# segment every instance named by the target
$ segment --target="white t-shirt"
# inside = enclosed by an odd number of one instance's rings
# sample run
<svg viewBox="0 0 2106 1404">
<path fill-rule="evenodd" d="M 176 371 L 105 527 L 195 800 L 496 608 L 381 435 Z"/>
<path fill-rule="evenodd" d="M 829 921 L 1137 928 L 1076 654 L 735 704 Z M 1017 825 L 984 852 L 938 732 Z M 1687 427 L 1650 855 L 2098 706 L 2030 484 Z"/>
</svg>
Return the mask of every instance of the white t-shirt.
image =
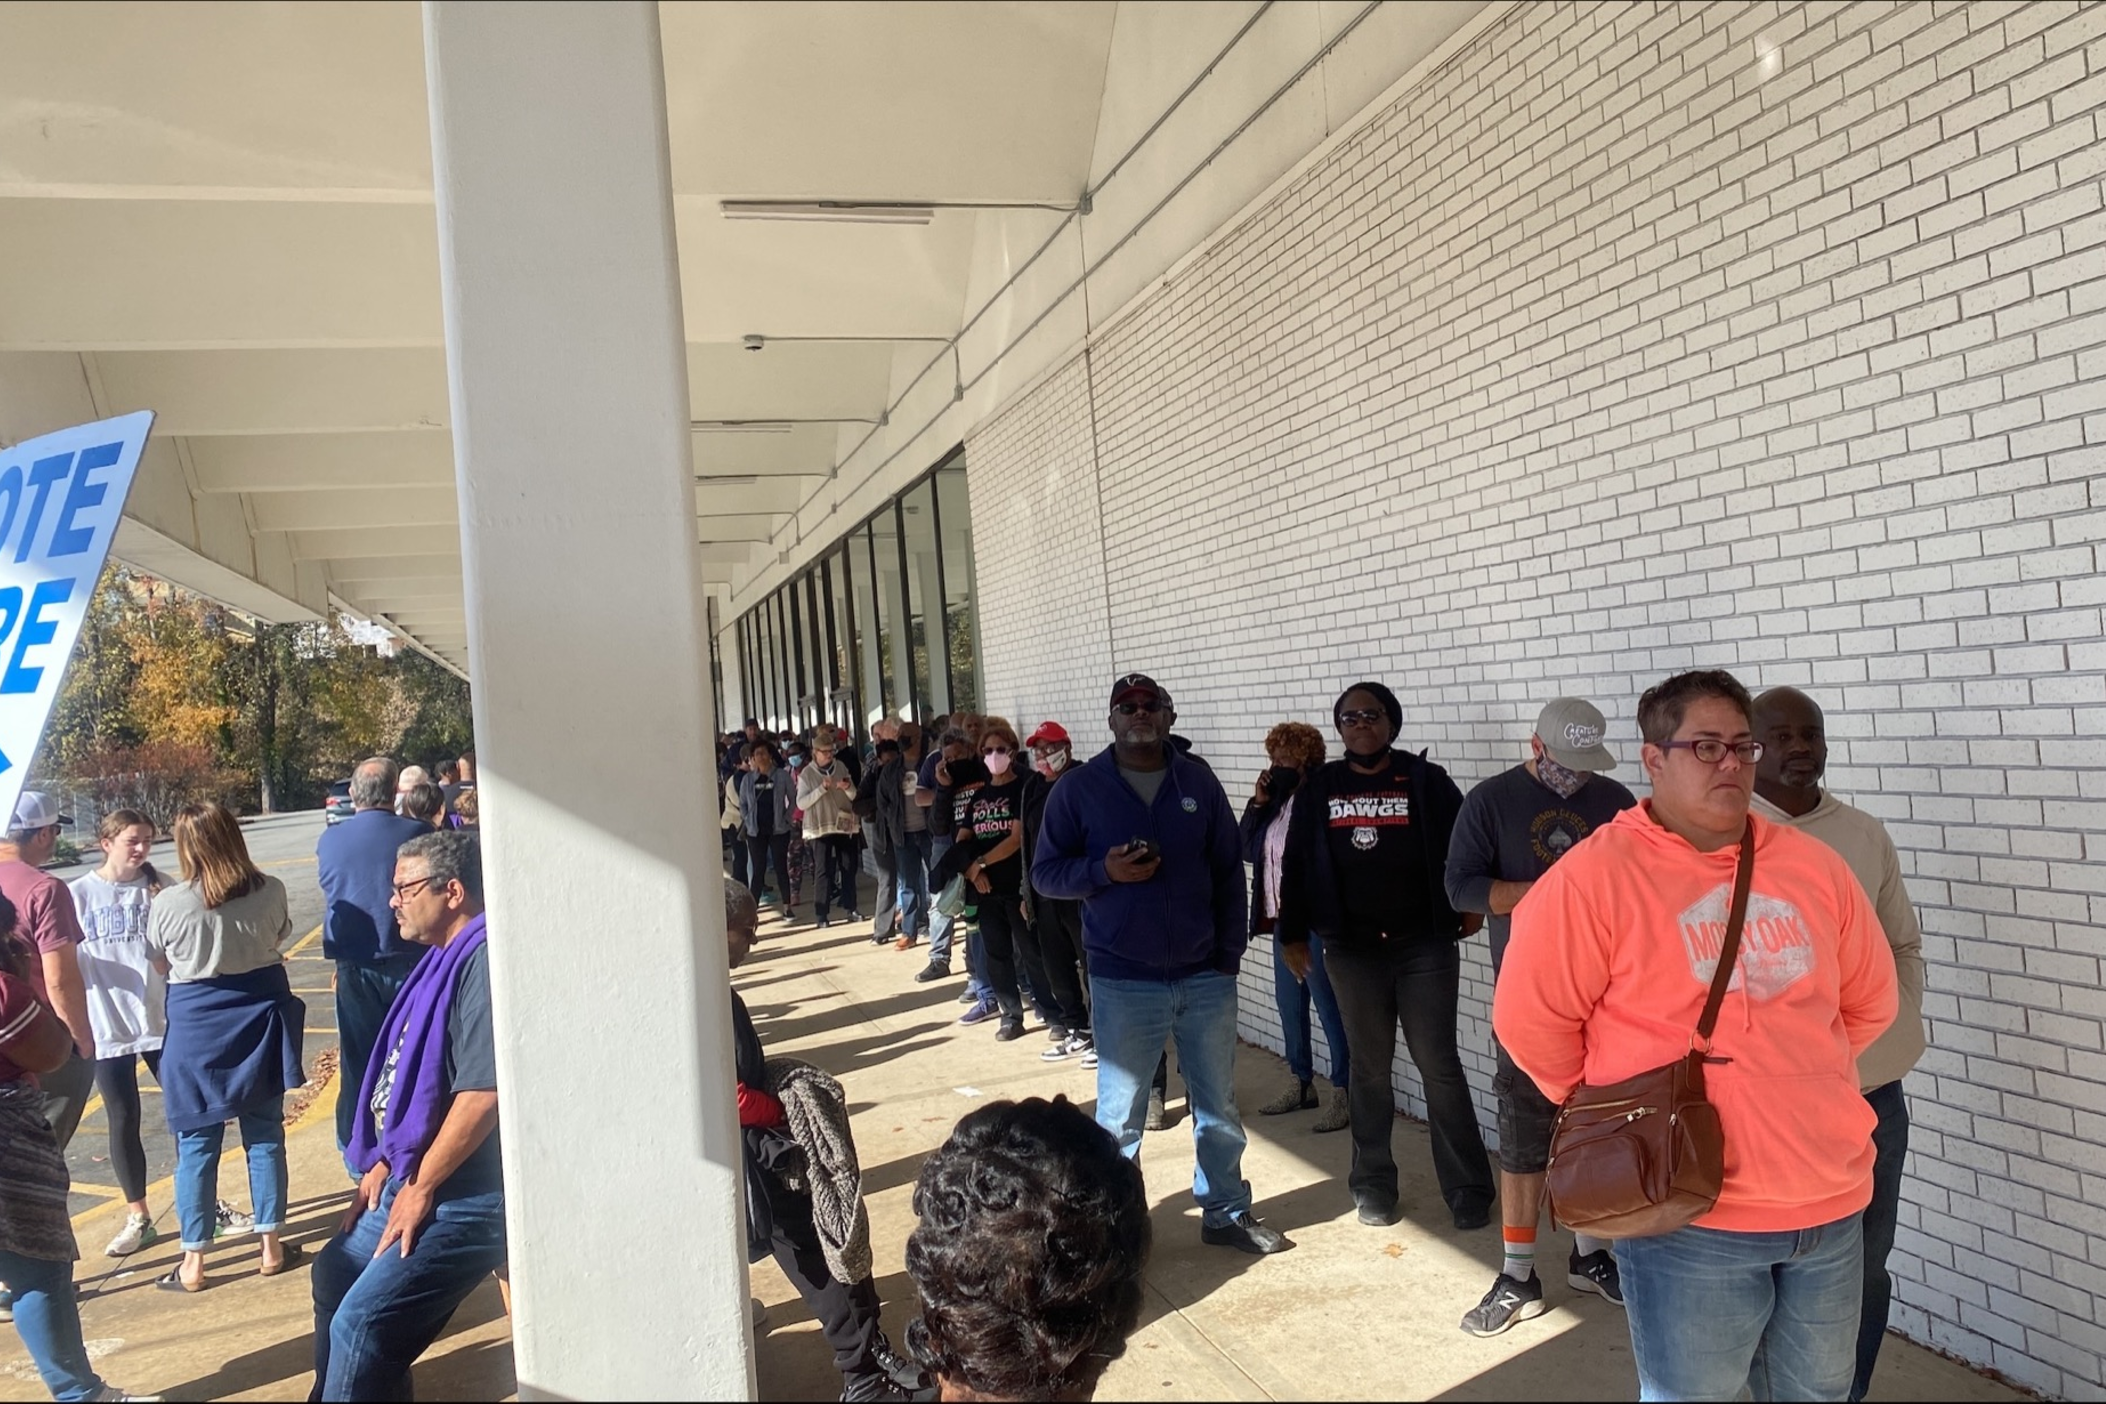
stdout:
<svg viewBox="0 0 2106 1404">
<path fill-rule="evenodd" d="M 152 966 L 147 940 L 151 883 L 143 874 L 129 883 L 113 883 L 93 871 L 69 884 L 85 940 L 76 948 L 98 1058 L 122 1057 L 161 1049 L 165 1030 L 165 981 Z"/>
</svg>

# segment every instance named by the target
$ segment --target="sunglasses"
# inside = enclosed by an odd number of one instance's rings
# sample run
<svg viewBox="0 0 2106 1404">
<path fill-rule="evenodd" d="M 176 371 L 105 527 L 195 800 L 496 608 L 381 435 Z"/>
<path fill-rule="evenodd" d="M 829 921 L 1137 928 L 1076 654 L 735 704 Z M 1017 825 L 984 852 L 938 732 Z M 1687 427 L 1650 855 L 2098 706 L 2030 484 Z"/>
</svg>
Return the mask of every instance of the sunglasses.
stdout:
<svg viewBox="0 0 2106 1404">
<path fill-rule="evenodd" d="M 1115 704 L 1113 709 L 1116 714 L 1126 717 L 1142 714 L 1154 715 L 1161 710 L 1161 705 L 1153 700 L 1142 702 L 1122 702 Z"/>
<path fill-rule="evenodd" d="M 1009 747 L 997 744 L 985 747 L 982 751 L 982 755 L 1008 755 L 1013 754 Z"/>
<path fill-rule="evenodd" d="M 1379 709 L 1357 709 L 1339 712 L 1336 720 L 1340 726 L 1361 725 L 1370 725 L 1387 720 L 1386 713 Z"/>
</svg>

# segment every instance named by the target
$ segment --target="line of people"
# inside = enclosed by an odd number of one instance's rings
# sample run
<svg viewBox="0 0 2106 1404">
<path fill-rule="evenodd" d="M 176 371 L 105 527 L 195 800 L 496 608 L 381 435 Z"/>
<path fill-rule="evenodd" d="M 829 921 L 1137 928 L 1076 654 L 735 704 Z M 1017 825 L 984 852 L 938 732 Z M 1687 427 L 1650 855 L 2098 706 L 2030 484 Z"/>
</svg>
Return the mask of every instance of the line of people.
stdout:
<svg viewBox="0 0 2106 1404">
<path fill-rule="evenodd" d="M 1457 1230 L 1481 1229 L 1499 1209 L 1504 1254 L 1492 1288 L 1460 1320 L 1470 1335 L 1495 1336 L 1548 1307 L 1534 1256 L 1560 1105 L 1582 1080 L 1596 1085 L 1663 1061 L 1666 1042 L 1688 1043 L 1712 970 L 1739 845 L 1756 845 L 1750 937 L 1734 974 L 1711 1081 L 1730 1151 L 1718 1207 L 1685 1230 L 1619 1244 L 1578 1234 L 1566 1265 L 1568 1286 L 1628 1308 L 1644 1398 L 1864 1397 L 1885 1331 L 1907 1112 L 1899 1081 L 1923 1050 L 1921 940 L 1892 843 L 1874 818 L 1823 791 L 1825 722 L 1811 698 L 1787 688 L 1752 699 L 1729 674 L 1702 671 L 1665 680 L 1639 703 L 1646 801 L 1615 781 L 1603 714 L 1580 698 L 1555 698 L 1538 716 L 1527 760 L 1464 793 L 1427 753 L 1399 749 L 1403 704 L 1381 682 L 1356 683 L 1333 704 L 1338 759 L 1313 727 L 1285 721 L 1266 736 L 1268 762 L 1238 820 L 1212 770 L 1177 737 L 1170 694 L 1144 674 L 1119 678 L 1109 698 L 1110 747 L 1080 764 L 1056 722 L 1036 729 L 1027 745 L 999 718 L 951 717 L 931 749 L 911 723 L 881 731 L 874 759 L 878 864 L 891 876 L 902 950 L 915 947 L 928 911 L 928 980 L 948 978 L 962 895 L 979 920 L 965 935 L 967 1023 L 994 1022 L 998 1040 L 1016 1039 L 1034 1006 L 1059 1059 L 1079 1052 L 1097 1071 L 1097 1121 L 1136 1158 L 1168 1044 L 1175 1045 L 1193 1117 L 1203 1241 L 1264 1255 L 1294 1246 L 1257 1217 L 1240 1162 L 1246 1137 L 1232 1087 L 1239 963 L 1254 934 L 1273 938 L 1275 989 L 1293 1082 L 1263 1113 L 1323 1110 L 1317 1129 L 1351 1128 L 1353 1159 L 1345 1188 L 1362 1223 L 1387 1226 L 1401 1214 L 1390 1069 L 1400 1031 L 1426 1099 L 1436 1183 Z M 1488 1152 L 1458 1047 L 1461 941 L 1488 927 L 1495 981 L 1497 1168 Z M 1311 1007 L 1330 1048 L 1331 1100 L 1316 1095 Z"/>
</svg>

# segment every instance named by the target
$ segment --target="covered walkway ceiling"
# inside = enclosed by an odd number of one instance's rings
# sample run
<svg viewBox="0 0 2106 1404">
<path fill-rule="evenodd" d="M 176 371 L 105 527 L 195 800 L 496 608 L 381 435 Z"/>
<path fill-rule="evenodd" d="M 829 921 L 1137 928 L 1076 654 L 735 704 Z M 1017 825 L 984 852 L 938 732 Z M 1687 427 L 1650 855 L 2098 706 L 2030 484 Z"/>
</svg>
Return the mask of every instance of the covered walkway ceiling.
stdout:
<svg viewBox="0 0 2106 1404">
<path fill-rule="evenodd" d="M 117 554 L 271 620 L 314 617 L 334 599 L 463 670 L 466 656 L 419 6 L 388 3 L 14 3 L 0 15 L 0 440 L 146 407 L 161 415 Z M 879 422 L 1016 265 L 1225 45 L 1286 75 L 1364 13 L 1362 3 L 1152 5 L 1077 3 L 665 4 L 661 17 L 692 404 L 697 525 L 705 578 L 720 602 L 792 553 L 784 532 L 861 446 L 892 430 Z M 1348 89 L 1282 147 L 1288 164 L 1481 8 L 1474 3 L 1393 5 L 1355 41 L 1383 50 Z M 931 206 L 924 223 L 727 218 L 725 200 L 903 202 Z M 1149 255 L 1157 274 L 1195 241 L 1182 237 Z M 1137 162 L 1129 204 L 1145 196 L 1150 152 Z"/>
</svg>

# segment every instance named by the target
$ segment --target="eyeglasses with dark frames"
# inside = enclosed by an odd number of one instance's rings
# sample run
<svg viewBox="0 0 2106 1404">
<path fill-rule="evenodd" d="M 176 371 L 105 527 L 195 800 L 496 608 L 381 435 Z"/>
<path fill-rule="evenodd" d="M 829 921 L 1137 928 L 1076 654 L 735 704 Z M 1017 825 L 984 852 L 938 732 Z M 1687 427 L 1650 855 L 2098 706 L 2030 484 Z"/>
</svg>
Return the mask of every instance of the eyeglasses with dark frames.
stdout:
<svg viewBox="0 0 2106 1404">
<path fill-rule="evenodd" d="M 1161 704 L 1155 701 L 1143 701 L 1139 702 L 1123 701 L 1114 706 L 1113 711 L 1124 718 L 1140 714 L 1152 715 L 1162 711 Z"/>
<path fill-rule="evenodd" d="M 1386 713 L 1379 709 L 1354 709 L 1340 712 L 1337 717 L 1338 725 L 1370 725 L 1388 720 Z"/>
<path fill-rule="evenodd" d="M 1744 764 L 1752 764 L 1759 761 L 1765 750 L 1763 743 L 1753 740 L 1731 743 L 1713 737 L 1689 741 L 1672 741 L 1659 744 L 1662 750 L 1688 749 L 1702 764 L 1721 765 L 1730 751 Z"/>
<path fill-rule="evenodd" d="M 407 883 L 395 883 L 391 885 L 395 898 L 398 902 L 407 901 L 416 891 L 435 881 L 431 875 L 421 879 L 413 880 Z"/>
</svg>

